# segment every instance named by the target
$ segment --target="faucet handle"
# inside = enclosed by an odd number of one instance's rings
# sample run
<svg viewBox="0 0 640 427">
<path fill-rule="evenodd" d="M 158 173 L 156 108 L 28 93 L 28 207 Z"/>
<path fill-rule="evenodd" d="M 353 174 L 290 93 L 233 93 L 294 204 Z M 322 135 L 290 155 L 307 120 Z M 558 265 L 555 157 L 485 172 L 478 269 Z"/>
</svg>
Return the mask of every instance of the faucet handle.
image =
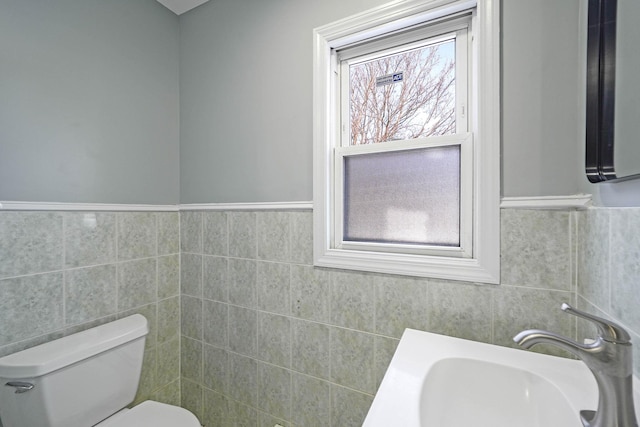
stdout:
<svg viewBox="0 0 640 427">
<path fill-rule="evenodd" d="M 563 303 L 561 307 L 562 310 L 568 313 L 592 322 L 598 328 L 598 335 L 604 340 L 608 342 L 620 344 L 629 344 L 631 340 L 631 337 L 625 329 L 619 325 L 611 321 L 605 319 L 571 307 L 568 303 Z"/>
</svg>

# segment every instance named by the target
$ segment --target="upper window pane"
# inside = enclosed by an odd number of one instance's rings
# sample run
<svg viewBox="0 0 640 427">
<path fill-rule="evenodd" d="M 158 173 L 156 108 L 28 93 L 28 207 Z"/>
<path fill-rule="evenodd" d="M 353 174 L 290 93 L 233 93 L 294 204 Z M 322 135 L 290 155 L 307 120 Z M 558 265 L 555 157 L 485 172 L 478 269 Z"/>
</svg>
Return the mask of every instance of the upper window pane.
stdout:
<svg viewBox="0 0 640 427">
<path fill-rule="evenodd" d="M 349 62 L 349 107 L 350 145 L 368 144 L 398 140 L 403 140 L 450 134 L 456 131 L 455 94 L 455 38 L 446 41 L 425 43 L 417 47 L 359 62 L 355 59 Z"/>
</svg>

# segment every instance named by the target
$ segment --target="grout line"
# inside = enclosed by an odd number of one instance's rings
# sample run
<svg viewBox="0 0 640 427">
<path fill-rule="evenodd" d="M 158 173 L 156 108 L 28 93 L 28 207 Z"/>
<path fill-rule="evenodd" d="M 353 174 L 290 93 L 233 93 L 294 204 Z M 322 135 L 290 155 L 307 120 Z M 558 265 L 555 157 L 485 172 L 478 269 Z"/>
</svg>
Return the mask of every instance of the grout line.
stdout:
<svg viewBox="0 0 640 427">
<path fill-rule="evenodd" d="M 612 270 L 612 259 L 611 255 L 612 243 L 613 228 L 612 223 L 612 214 L 609 210 L 606 215 L 607 215 L 607 233 L 608 235 L 606 253 L 607 277 L 606 278 L 607 294 L 608 300 L 606 303 L 607 311 L 605 312 L 609 315 L 613 313 L 612 282 L 611 284 Z"/>
<path fill-rule="evenodd" d="M 66 314 L 67 310 L 67 274 L 64 268 L 66 264 L 66 216 L 61 214 L 62 228 L 62 269 L 63 275 L 62 292 L 63 296 L 62 307 L 63 322 L 63 326 L 66 327 L 67 322 L 67 318 Z"/>
<path fill-rule="evenodd" d="M 577 251 L 577 225 L 578 227 L 577 214 L 574 212 L 570 212 L 569 216 L 569 278 L 571 283 L 572 297 L 572 305 L 576 308 L 578 304 L 577 287 L 577 260 L 578 256 Z M 573 318 L 571 327 L 572 335 L 573 340 L 578 340 L 577 319 Z"/>
<path fill-rule="evenodd" d="M 490 311 L 489 315 L 490 319 L 490 343 L 494 344 L 496 340 L 495 335 L 496 313 L 496 291 L 492 290 L 490 293 Z"/>
<path fill-rule="evenodd" d="M 120 310 L 120 297 L 119 293 L 120 285 L 120 265 L 118 261 L 119 253 L 118 249 L 119 243 L 118 235 L 119 223 L 119 218 L 118 213 L 115 213 L 115 235 L 114 239 L 115 249 L 115 263 L 116 273 L 115 282 L 116 280 L 115 287 L 115 292 L 116 314 L 116 318 Z"/>
<path fill-rule="evenodd" d="M 155 212 L 154 216 L 155 224 L 155 265 L 156 269 L 155 280 L 155 300 L 157 304 L 159 301 L 159 295 L 160 272 L 159 261 L 160 257 L 159 252 L 159 236 L 160 232 L 159 228 L 159 214 Z M 159 320 L 159 307 L 156 307 L 156 322 L 160 321 Z"/>
<path fill-rule="evenodd" d="M 200 226 L 200 249 L 200 253 L 199 255 L 200 259 L 199 296 L 201 300 L 200 308 L 201 312 L 201 324 L 200 326 L 202 338 L 204 342 L 204 274 L 205 270 L 204 247 L 204 213 L 200 211 L 200 220 L 199 218 Z M 202 370 L 202 374 L 204 378 L 204 357 L 202 357 L 203 362 Z"/>
<path fill-rule="evenodd" d="M 181 242 L 182 238 L 181 227 L 182 212 L 177 212 L 177 232 L 178 268 L 178 304 L 178 316 L 179 320 L 178 337 L 178 378 L 179 382 L 178 393 L 178 399 L 181 406 L 183 406 L 182 383 L 183 379 L 182 372 L 183 359 L 182 358 L 183 343 L 182 324 L 182 269 L 181 260 L 182 262 L 182 249 Z"/>
</svg>

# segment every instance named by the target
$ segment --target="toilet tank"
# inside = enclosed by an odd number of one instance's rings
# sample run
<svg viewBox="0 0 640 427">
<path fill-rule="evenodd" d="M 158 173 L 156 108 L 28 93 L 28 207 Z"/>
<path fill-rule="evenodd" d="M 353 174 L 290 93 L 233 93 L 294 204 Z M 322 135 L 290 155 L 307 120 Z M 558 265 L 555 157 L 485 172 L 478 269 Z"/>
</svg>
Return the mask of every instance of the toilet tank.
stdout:
<svg viewBox="0 0 640 427">
<path fill-rule="evenodd" d="M 85 427 L 92 426 L 123 408 L 134 400 L 139 382 L 144 352 L 145 338 L 148 332 L 147 319 L 141 315 L 137 314 L 0 358 L 0 418 L 4 427 Z"/>
</svg>

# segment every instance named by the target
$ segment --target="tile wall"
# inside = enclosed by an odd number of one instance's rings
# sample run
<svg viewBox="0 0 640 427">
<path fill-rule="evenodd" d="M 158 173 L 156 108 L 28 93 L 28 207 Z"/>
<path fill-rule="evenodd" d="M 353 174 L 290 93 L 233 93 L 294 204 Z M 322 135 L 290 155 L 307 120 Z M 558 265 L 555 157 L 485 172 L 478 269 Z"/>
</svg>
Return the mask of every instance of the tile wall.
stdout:
<svg viewBox="0 0 640 427">
<path fill-rule="evenodd" d="M 618 320 L 630 330 L 635 341 L 640 343 L 640 261 L 640 209 L 597 208 L 576 212 L 503 209 L 502 214 L 502 284 L 494 286 L 312 268 L 312 211 L 205 211 L 161 212 L 0 212 L 0 356 L 135 312 L 143 313 L 150 320 L 151 328 L 138 401 L 148 397 L 185 406 L 195 412 L 207 427 L 244 425 L 271 427 L 277 422 L 284 426 L 360 426 L 405 326 L 512 347 L 511 337 L 523 328 L 545 328 L 577 338 L 593 332 L 583 324 L 558 309 L 565 300 L 591 312 Z M 635 372 L 640 375 L 640 351 L 636 351 Z"/>
<path fill-rule="evenodd" d="M 634 374 L 640 378 L 640 208 L 594 208 L 576 213 L 578 235 L 577 280 L 578 306 L 594 314 L 611 319 L 621 324 L 631 333 L 632 341 L 635 345 L 634 354 Z M 578 327 L 579 334 L 583 334 L 583 322 Z"/>
<path fill-rule="evenodd" d="M 182 366 L 182 404 L 196 413 L 207 427 L 244 425 L 271 427 L 277 422 L 284 426 L 360 426 L 405 326 L 512 347 L 511 337 L 524 328 L 545 328 L 577 339 L 579 322 L 559 309 L 565 301 L 587 310 L 614 314 L 637 334 L 640 329 L 634 284 L 640 276 L 638 265 L 639 237 L 612 245 L 611 257 L 599 258 L 600 250 L 590 246 L 602 239 L 599 233 L 622 240 L 624 227 L 640 230 L 640 210 L 629 210 L 626 214 L 612 210 L 575 212 L 504 209 L 502 213 L 502 284 L 496 286 L 312 268 L 312 211 L 270 211 L 182 212 L 181 217 Z M 605 274 L 595 260 L 609 268 L 609 258 L 624 279 L 624 295 L 603 306 Z M 551 348 L 540 346 L 536 350 L 562 354 Z M 580 332 L 591 333 L 580 325 Z"/>
<path fill-rule="evenodd" d="M 151 398 L 171 403 L 180 403 L 179 368 L 180 345 L 179 260 L 179 212 L 40 212 L 0 211 L 0 356 L 135 313 L 141 313 L 149 320 L 150 332 L 147 338 L 142 377 L 136 402 Z"/>
</svg>

